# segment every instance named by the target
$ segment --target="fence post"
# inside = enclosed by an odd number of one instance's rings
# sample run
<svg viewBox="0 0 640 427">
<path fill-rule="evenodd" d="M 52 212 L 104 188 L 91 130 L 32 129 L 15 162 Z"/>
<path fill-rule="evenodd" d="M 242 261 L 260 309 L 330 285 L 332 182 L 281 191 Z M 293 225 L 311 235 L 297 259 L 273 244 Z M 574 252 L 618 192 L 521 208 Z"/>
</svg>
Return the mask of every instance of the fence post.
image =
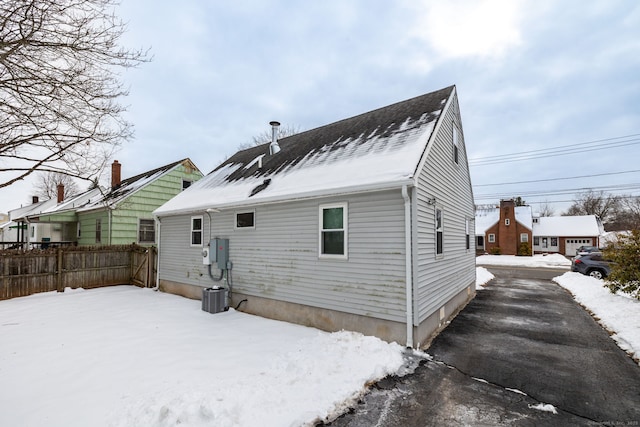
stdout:
<svg viewBox="0 0 640 427">
<path fill-rule="evenodd" d="M 62 278 L 63 266 L 63 248 L 58 246 L 57 251 L 57 266 L 56 270 L 57 274 L 56 282 L 57 288 L 57 292 L 64 292 L 63 282 Z"/>
</svg>

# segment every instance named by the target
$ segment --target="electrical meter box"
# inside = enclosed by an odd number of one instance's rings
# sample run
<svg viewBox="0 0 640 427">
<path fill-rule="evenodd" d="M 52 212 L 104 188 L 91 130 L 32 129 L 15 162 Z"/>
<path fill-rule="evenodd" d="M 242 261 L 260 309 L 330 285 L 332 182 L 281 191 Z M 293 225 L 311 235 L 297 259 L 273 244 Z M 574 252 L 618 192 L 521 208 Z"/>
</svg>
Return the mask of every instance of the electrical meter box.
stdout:
<svg viewBox="0 0 640 427">
<path fill-rule="evenodd" d="M 202 249 L 203 265 L 209 265 L 211 264 L 210 255 L 210 247 L 206 246 Z"/>
<path fill-rule="evenodd" d="M 216 263 L 219 270 L 227 270 L 227 263 L 229 259 L 229 239 L 215 238 L 210 240 L 209 247 L 209 255 L 210 263 Z"/>
</svg>

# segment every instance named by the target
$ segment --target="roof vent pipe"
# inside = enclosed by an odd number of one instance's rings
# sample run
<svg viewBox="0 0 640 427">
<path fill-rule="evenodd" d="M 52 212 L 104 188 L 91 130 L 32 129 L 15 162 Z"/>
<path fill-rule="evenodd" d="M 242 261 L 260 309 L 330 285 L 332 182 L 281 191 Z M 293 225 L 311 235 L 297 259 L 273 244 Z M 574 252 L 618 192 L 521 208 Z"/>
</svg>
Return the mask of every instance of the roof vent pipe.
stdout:
<svg viewBox="0 0 640 427">
<path fill-rule="evenodd" d="M 278 128 L 281 124 L 277 121 L 271 121 L 270 124 L 272 127 L 272 140 L 270 146 L 269 145 L 270 154 L 273 155 L 279 152 L 280 151 L 280 147 L 277 141 L 278 132 Z"/>
</svg>

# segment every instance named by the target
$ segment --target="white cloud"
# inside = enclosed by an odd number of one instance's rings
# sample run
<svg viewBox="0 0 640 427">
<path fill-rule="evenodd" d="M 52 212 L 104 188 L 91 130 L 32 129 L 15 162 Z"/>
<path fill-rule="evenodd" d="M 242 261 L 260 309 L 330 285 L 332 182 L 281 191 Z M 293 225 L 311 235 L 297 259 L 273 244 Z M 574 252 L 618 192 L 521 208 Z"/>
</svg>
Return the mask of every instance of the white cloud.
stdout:
<svg viewBox="0 0 640 427">
<path fill-rule="evenodd" d="M 517 1 L 484 0 L 480 1 L 460 0 L 455 0 L 444 2 L 430 2 L 424 1 L 416 6 L 414 28 L 410 31 L 411 36 L 425 42 L 443 59 L 470 57 L 501 57 L 510 49 L 522 43 L 519 26 L 523 12 L 523 2 Z"/>
</svg>

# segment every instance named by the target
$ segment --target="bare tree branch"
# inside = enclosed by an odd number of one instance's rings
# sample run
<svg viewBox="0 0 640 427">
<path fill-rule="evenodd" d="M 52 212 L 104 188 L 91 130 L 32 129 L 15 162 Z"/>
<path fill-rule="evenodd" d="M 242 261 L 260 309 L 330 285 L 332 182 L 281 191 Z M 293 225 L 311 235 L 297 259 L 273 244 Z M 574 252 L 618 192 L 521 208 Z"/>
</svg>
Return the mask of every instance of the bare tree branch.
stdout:
<svg viewBox="0 0 640 427">
<path fill-rule="evenodd" d="M 28 176 L 38 170 L 53 170 L 90 181 L 108 164 L 108 158 L 122 143 L 132 137 L 132 125 L 121 116 L 126 108 L 117 102 L 129 93 L 119 80 L 118 69 L 134 67 L 149 60 L 148 51 L 125 49 L 119 46 L 119 40 L 126 30 L 126 26 L 114 13 L 116 0 L 0 0 L 0 189 Z"/>
<path fill-rule="evenodd" d="M 241 144 L 238 146 L 238 150 L 242 150 L 250 148 L 256 146 L 264 144 L 271 141 L 272 137 L 272 130 L 265 130 L 265 131 L 253 137 L 251 142 Z M 280 126 L 278 129 L 278 133 L 277 138 L 279 139 L 294 135 L 301 132 L 300 127 L 298 126 L 291 125 L 289 126 Z"/>
<path fill-rule="evenodd" d="M 620 200 L 619 197 L 612 195 L 605 195 L 604 191 L 596 192 L 590 189 L 589 191 L 579 194 L 571 207 L 562 215 L 597 215 L 603 223 L 609 222 L 613 217 L 620 204 Z"/>
<path fill-rule="evenodd" d="M 64 187 L 64 198 L 66 199 L 72 197 L 80 192 L 79 188 L 75 181 L 68 175 L 55 172 L 41 172 L 36 175 L 36 182 L 34 186 L 34 195 L 46 199 L 52 199 L 57 197 L 58 185 L 62 184 Z"/>
</svg>

